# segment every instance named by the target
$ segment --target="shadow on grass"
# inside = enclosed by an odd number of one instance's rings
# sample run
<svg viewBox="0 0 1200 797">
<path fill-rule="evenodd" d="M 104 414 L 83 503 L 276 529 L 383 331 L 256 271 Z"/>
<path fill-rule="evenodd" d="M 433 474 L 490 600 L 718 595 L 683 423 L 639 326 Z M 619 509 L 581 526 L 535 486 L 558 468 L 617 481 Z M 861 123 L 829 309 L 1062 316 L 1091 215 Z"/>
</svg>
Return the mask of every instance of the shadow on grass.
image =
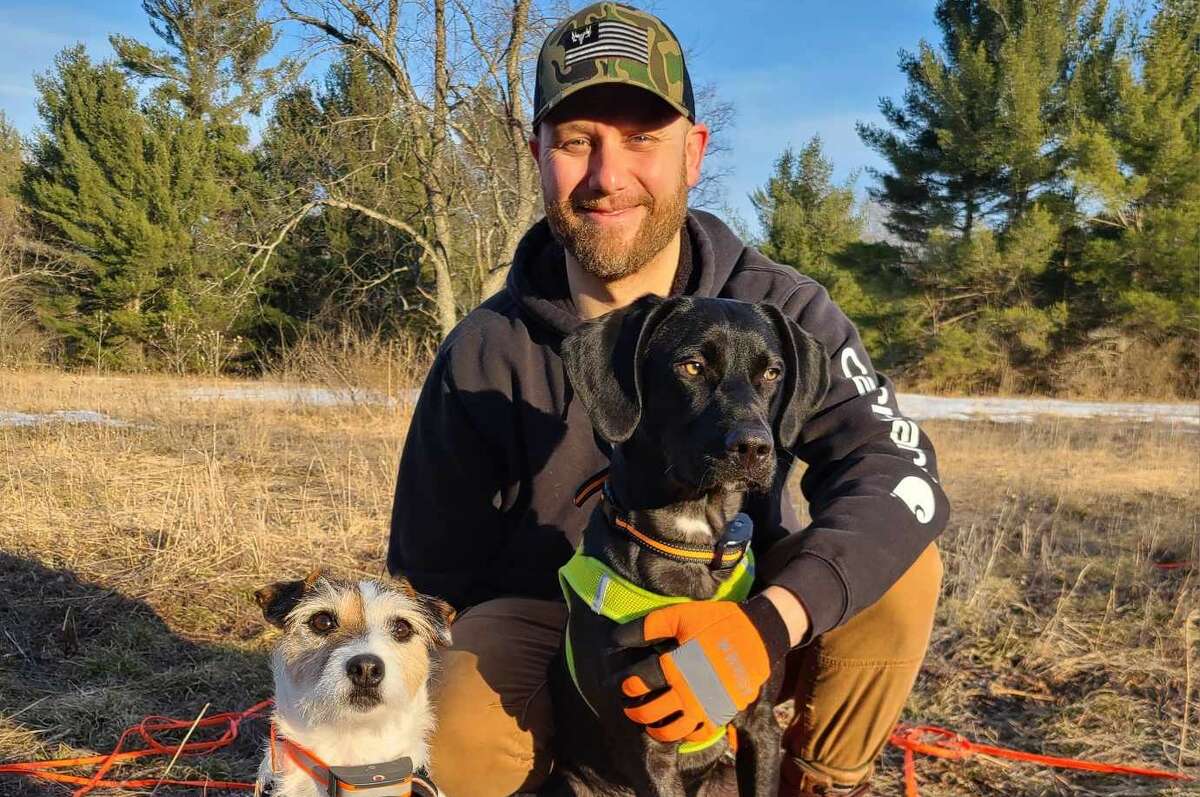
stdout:
<svg viewBox="0 0 1200 797">
<path fill-rule="evenodd" d="M 207 702 L 211 713 L 244 709 L 270 694 L 270 677 L 266 653 L 191 641 L 177 634 L 143 601 L 128 598 L 109 588 L 81 581 L 72 571 L 52 569 L 31 560 L 0 552 L 0 761 L 40 759 L 111 751 L 123 729 L 152 714 L 193 720 Z M 236 744 L 211 756 L 179 760 L 171 777 L 206 775 L 216 779 L 252 780 L 265 724 L 255 720 L 244 725 Z M 65 794 L 65 787 L 0 774 L 0 796 Z M 167 763 L 154 758 L 115 770 L 115 777 L 158 777 Z"/>
</svg>

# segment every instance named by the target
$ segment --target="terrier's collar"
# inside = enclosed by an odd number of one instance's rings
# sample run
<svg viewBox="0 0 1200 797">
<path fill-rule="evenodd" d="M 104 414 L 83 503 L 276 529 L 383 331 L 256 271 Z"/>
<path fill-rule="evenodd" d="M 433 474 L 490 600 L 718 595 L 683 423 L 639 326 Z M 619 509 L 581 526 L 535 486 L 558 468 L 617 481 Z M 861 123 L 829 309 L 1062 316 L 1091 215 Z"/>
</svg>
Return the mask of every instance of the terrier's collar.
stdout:
<svg viewBox="0 0 1200 797">
<path fill-rule="evenodd" d="M 593 495 L 601 492 L 605 511 L 612 525 L 624 531 L 634 542 L 647 551 L 680 562 L 695 563 L 706 562 L 711 570 L 720 570 L 736 566 L 749 550 L 753 529 L 753 525 L 748 516 L 740 512 L 728 523 L 714 546 L 697 545 L 668 540 L 649 532 L 637 529 L 629 518 L 629 513 L 622 509 L 616 500 L 608 483 L 609 469 L 605 468 L 587 480 L 577 491 L 574 497 L 575 506 L 580 507 Z"/>
<path fill-rule="evenodd" d="M 276 723 L 271 723 L 269 745 L 271 769 L 274 774 L 281 772 L 280 757 L 288 759 L 320 786 L 329 797 L 437 797 L 439 791 L 423 772 L 415 772 L 410 757 L 401 757 L 389 762 L 359 766 L 339 767 L 329 766 L 310 750 L 299 744 L 278 734 Z M 277 757 L 277 749 L 283 754 Z"/>
</svg>

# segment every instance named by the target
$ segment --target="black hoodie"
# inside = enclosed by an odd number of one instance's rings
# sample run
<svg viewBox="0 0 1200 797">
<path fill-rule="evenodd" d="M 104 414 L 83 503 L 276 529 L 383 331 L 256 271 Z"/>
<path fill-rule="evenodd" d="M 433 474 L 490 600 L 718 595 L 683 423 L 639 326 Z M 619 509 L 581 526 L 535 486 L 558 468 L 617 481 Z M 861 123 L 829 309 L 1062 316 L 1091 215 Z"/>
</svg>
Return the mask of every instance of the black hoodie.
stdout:
<svg viewBox="0 0 1200 797">
<path fill-rule="evenodd" d="M 406 575 L 418 590 L 440 596 L 460 608 L 503 595 L 562 600 L 556 573 L 578 544 L 592 508 L 576 509 L 571 500 L 577 487 L 607 464 L 584 409 L 571 393 L 559 352 L 562 338 L 580 323 L 568 290 L 563 252 L 544 220 L 532 227 L 518 247 L 505 289 L 468 315 L 446 339 L 420 393 L 400 463 L 388 555 L 389 571 Z M 938 481 L 933 447 L 914 422 L 900 416 L 890 382 L 873 369 L 854 327 L 818 283 L 744 245 L 730 229 L 711 214 L 689 212 L 674 293 L 775 304 L 824 344 L 830 356 L 831 387 L 821 409 L 808 421 L 792 454 L 809 465 L 800 483 L 813 521 L 802 529 L 779 478 L 771 494 L 749 498 L 747 510 L 755 521 L 755 548 L 767 581 L 789 588 L 808 608 L 814 636 L 841 624 L 882 596 L 945 526 L 950 508 Z"/>
</svg>

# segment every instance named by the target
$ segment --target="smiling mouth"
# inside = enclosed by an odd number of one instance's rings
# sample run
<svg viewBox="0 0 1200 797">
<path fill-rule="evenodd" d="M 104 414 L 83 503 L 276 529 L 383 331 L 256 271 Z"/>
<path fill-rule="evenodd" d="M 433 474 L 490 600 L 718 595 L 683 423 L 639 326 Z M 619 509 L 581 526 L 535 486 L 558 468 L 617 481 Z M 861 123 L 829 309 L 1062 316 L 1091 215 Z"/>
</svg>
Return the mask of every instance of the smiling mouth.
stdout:
<svg viewBox="0 0 1200 797">
<path fill-rule="evenodd" d="M 583 217 L 595 222 L 606 222 L 622 220 L 632 215 L 637 206 L 629 208 L 625 208 L 617 210 L 580 210 L 579 214 Z"/>
<path fill-rule="evenodd" d="M 640 201 L 619 205 L 608 205 L 603 203 L 585 200 L 572 205 L 573 209 L 578 213 L 582 214 L 604 216 L 617 216 L 647 205 L 645 201 Z"/>
</svg>

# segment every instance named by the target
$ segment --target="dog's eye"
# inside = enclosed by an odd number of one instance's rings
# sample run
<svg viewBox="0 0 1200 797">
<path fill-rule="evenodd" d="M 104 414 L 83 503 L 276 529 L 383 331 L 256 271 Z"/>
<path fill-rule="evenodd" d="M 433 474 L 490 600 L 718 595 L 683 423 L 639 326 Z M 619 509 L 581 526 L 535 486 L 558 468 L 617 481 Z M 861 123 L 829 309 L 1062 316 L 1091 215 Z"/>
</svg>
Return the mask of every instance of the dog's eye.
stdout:
<svg viewBox="0 0 1200 797">
<path fill-rule="evenodd" d="M 768 367 L 764 372 L 762 377 L 764 381 L 771 382 L 775 381 L 782 375 L 782 369 L 775 367 Z"/>
<path fill-rule="evenodd" d="M 407 620 L 403 618 L 397 618 L 393 621 L 392 628 L 392 632 L 393 636 L 397 641 L 402 642 L 407 640 L 413 635 L 414 631 L 412 624 Z"/>
<path fill-rule="evenodd" d="M 703 371 L 703 364 L 699 361 L 693 360 L 680 363 L 677 367 L 681 372 L 690 377 L 696 377 L 701 375 Z"/>
<path fill-rule="evenodd" d="M 321 611 L 315 614 L 307 620 L 307 626 L 315 633 L 322 635 L 332 632 L 337 626 L 337 622 L 333 615 L 328 612 Z"/>
</svg>

